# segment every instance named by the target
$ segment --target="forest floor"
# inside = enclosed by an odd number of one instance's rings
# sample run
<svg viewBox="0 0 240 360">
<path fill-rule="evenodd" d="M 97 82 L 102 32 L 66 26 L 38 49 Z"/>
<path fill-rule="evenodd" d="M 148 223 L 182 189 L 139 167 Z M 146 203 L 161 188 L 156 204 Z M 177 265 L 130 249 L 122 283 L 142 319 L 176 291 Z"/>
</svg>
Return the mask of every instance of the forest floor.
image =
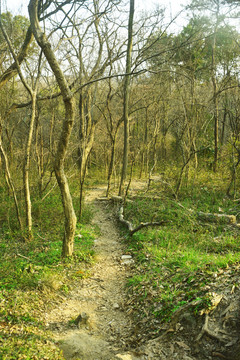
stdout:
<svg viewBox="0 0 240 360">
<path fill-rule="evenodd" d="M 129 335 L 132 331 L 132 325 L 131 317 L 124 309 L 127 298 L 126 299 L 125 287 L 126 279 L 131 275 L 131 264 L 125 264 L 121 257 L 125 255 L 124 250 L 124 246 L 121 242 L 119 231 L 116 225 L 116 221 L 111 214 L 106 203 L 95 200 L 101 194 L 101 190 L 97 189 L 91 191 L 87 198 L 87 202 L 94 202 L 94 215 L 93 224 L 99 227 L 101 234 L 95 241 L 95 246 L 96 259 L 95 263 L 91 269 L 91 276 L 86 279 L 82 279 L 75 287 L 66 300 L 46 315 L 46 320 L 51 330 L 53 330 L 66 359 L 87 359 L 91 360 L 104 359 L 142 359 L 131 352 L 126 351 Z M 77 324 L 70 320 L 79 318 Z"/>
<path fill-rule="evenodd" d="M 126 257 L 126 247 L 120 233 L 116 217 L 112 212 L 112 208 L 107 201 L 97 201 L 98 197 L 103 195 L 103 189 L 99 188 L 91 190 L 86 199 L 94 205 L 94 216 L 93 223 L 99 227 L 101 235 L 95 240 L 95 248 L 96 258 L 89 277 L 75 282 L 66 298 L 60 299 L 54 309 L 46 314 L 45 321 L 49 329 L 53 332 L 55 340 L 62 350 L 66 360 L 76 359 L 83 360 L 111 360 L 115 359 L 136 360 L 152 359 L 169 360 L 223 359 L 234 360 L 240 360 L 239 331 L 239 315 L 240 311 L 239 300 L 240 293 L 238 287 L 232 285 L 239 281 L 239 270 L 230 269 L 224 276 L 231 278 L 231 282 L 225 282 L 223 278 L 219 281 L 213 281 L 210 285 L 214 300 L 210 311 L 198 316 L 193 316 L 191 310 L 196 304 L 187 304 L 175 312 L 171 322 L 162 326 L 162 335 L 152 339 L 144 339 L 143 328 L 138 328 L 136 317 L 133 316 L 131 308 L 131 299 L 126 288 L 127 279 L 133 275 L 135 266 L 134 259 Z"/>
</svg>

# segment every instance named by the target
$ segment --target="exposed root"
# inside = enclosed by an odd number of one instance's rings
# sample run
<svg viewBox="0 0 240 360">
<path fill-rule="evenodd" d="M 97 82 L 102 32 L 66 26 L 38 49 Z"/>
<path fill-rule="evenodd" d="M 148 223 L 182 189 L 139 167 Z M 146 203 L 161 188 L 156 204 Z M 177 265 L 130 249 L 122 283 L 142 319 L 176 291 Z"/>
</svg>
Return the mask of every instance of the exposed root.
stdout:
<svg viewBox="0 0 240 360">
<path fill-rule="evenodd" d="M 196 341 L 199 342 L 203 336 L 205 334 L 210 337 L 224 343 L 230 340 L 225 337 L 219 335 L 215 332 L 211 330 L 208 327 L 209 317 L 208 313 L 207 315 L 206 313 L 205 322 L 199 335 L 197 336 Z"/>
</svg>

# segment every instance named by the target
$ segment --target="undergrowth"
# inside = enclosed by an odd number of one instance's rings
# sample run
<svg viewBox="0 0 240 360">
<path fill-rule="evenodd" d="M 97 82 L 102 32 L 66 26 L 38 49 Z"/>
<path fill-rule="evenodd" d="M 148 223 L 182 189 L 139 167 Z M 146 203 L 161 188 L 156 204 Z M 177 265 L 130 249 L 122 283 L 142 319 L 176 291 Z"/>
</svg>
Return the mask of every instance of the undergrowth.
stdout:
<svg viewBox="0 0 240 360">
<path fill-rule="evenodd" d="M 170 321 L 176 311 L 187 304 L 196 302 L 195 312 L 198 313 L 208 306 L 211 289 L 211 284 L 224 278 L 224 273 L 231 279 L 228 275 L 229 272 L 233 273 L 239 270 L 240 248 L 238 228 L 225 224 L 201 222 L 197 215 L 199 211 L 210 213 L 221 213 L 238 216 L 240 212 L 240 204 L 225 196 L 222 188 L 205 187 L 183 189 L 178 200 L 174 200 L 171 192 L 163 191 L 159 186 L 154 185 L 147 194 L 138 193 L 133 202 L 127 202 L 124 217 L 137 226 L 140 222 L 159 221 L 165 221 L 161 227 L 147 228 L 135 233 L 132 237 L 126 235 L 128 250 L 132 253 L 137 264 L 135 275 L 128 280 L 129 296 L 133 298 L 132 303 L 146 330 L 146 324 L 144 318 L 151 317 L 153 322 L 149 321 L 149 332 L 156 334 L 159 330 L 159 324 Z"/>
<path fill-rule="evenodd" d="M 21 234 L 17 229 L 13 206 L 6 193 L 1 193 L 1 209 L 0 217 L 1 221 L 0 243 L 0 359 L 26 359 L 31 360 L 38 359 L 61 360 L 64 356 L 54 343 L 51 333 L 46 328 L 44 317 L 45 312 L 54 306 L 59 296 L 63 297 L 67 295 L 74 281 L 88 276 L 90 264 L 94 261 L 93 243 L 98 230 L 91 225 L 93 210 L 88 206 L 84 207 L 82 224 L 77 226 L 74 249 L 74 257 L 67 259 L 61 259 L 63 228 L 64 224 L 60 194 L 56 190 L 42 201 L 37 198 L 33 200 L 34 239 L 26 243 L 22 241 Z"/>
</svg>

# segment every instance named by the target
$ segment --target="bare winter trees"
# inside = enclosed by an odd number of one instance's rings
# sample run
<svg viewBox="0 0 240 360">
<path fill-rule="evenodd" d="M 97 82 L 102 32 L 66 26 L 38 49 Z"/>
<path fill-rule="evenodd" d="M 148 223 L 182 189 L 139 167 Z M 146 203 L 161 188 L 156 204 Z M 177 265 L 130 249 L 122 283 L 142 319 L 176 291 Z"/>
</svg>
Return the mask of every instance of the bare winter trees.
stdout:
<svg viewBox="0 0 240 360">
<path fill-rule="evenodd" d="M 38 225 L 37 208 L 59 184 L 63 208 L 64 228 L 63 256 L 72 255 L 77 212 L 81 220 L 83 209 L 84 185 L 87 174 L 104 173 L 108 184 L 106 190 L 107 197 L 113 190 L 113 181 L 121 194 L 124 190 L 124 183 L 128 175 L 128 158 L 132 163 L 132 173 L 143 177 L 161 173 L 161 181 L 166 185 L 170 173 L 174 181 L 172 191 L 175 196 L 179 196 L 183 184 L 188 185 L 192 173 L 196 175 L 201 168 L 217 169 L 217 163 L 228 169 L 229 185 L 228 193 L 236 188 L 239 159 L 239 112 L 238 105 L 239 93 L 238 84 L 239 34 L 234 28 L 222 21 L 221 3 L 215 2 L 215 18 L 208 18 L 206 13 L 196 13 L 196 5 L 190 21 L 178 34 L 170 33 L 161 10 L 148 14 L 139 14 L 134 7 L 134 2 L 95 0 L 89 2 L 67 0 L 59 4 L 47 1 L 31 0 L 29 4 L 29 19 L 12 19 L 10 15 L 1 16 L 2 29 L 0 39 L 1 60 L 0 67 L 1 109 L 1 134 L 0 149 L 7 190 L 12 197 L 19 227 L 26 238 L 32 238 Z M 19 27 L 25 29 L 15 43 L 15 33 L 10 30 Z M 23 181 L 18 175 L 23 168 Z M 71 186 L 74 190 L 74 202 L 70 190 Z M 27 219 L 23 223 L 23 213 Z M 51 176 L 55 173 L 56 180 Z"/>
</svg>

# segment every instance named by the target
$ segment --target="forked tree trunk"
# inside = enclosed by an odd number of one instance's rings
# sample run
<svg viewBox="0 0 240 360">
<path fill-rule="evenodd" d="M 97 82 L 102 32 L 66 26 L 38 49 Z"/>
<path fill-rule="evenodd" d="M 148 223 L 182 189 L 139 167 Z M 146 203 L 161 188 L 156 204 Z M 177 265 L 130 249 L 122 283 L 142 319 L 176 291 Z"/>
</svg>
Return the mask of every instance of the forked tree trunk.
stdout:
<svg viewBox="0 0 240 360">
<path fill-rule="evenodd" d="M 74 107 L 73 95 L 70 90 L 68 84 L 51 47 L 51 45 L 40 27 L 38 19 L 38 12 L 39 0 L 30 0 L 29 7 L 29 14 L 32 30 L 35 38 L 38 44 L 41 48 L 54 74 L 62 94 L 65 107 L 65 118 L 62 125 L 62 131 L 58 146 L 54 168 L 56 177 L 61 193 L 65 219 L 65 231 L 62 249 L 62 256 L 64 257 L 71 256 L 73 252 L 74 238 L 76 226 L 76 218 L 68 183 L 64 170 L 64 163 L 70 136 L 72 130 L 75 114 Z"/>
</svg>

